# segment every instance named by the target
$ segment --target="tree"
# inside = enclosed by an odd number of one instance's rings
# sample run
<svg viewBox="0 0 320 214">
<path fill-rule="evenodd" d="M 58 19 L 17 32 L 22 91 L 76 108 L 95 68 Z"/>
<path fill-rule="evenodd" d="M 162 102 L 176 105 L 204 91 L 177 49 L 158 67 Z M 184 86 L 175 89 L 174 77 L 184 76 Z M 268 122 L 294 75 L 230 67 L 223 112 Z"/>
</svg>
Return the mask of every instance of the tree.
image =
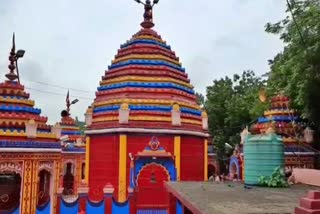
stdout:
<svg viewBox="0 0 320 214">
<path fill-rule="evenodd" d="M 270 60 L 271 70 L 270 77 L 268 81 L 268 87 L 269 93 L 275 93 L 280 90 L 291 97 L 292 101 L 292 106 L 302 112 L 302 116 L 309 120 L 314 122 L 319 133 L 320 131 L 320 71 L 320 4 L 319 0 L 290 0 L 288 6 L 287 12 L 292 12 L 293 16 L 288 16 L 284 19 L 274 24 L 268 23 L 266 26 L 266 32 L 278 35 L 285 45 L 284 50 L 275 56 L 273 60 Z"/>
<path fill-rule="evenodd" d="M 75 120 L 76 124 L 80 129 L 81 134 L 84 135 L 85 127 L 85 122 L 79 121 L 78 117 L 76 117 Z"/>
<path fill-rule="evenodd" d="M 203 94 L 199 93 L 196 92 L 195 95 L 196 95 L 197 103 L 199 106 L 205 108 L 205 98 Z"/>
<path fill-rule="evenodd" d="M 225 143 L 229 143 L 231 145 L 239 144 L 240 140 L 240 133 L 246 126 L 254 122 L 258 116 L 260 116 L 266 108 L 266 104 L 261 103 L 258 98 L 259 90 L 265 85 L 265 81 L 255 75 L 253 71 L 248 70 L 243 72 L 241 76 L 235 74 L 232 80 L 228 77 L 218 80 L 214 80 L 212 86 L 207 87 L 207 99 L 205 104 L 209 119 L 209 129 L 210 133 L 214 138 L 214 143 L 216 150 L 218 159 L 220 160 L 220 167 L 224 168 L 224 164 L 222 160 L 226 159 L 230 156 L 232 151 L 225 148 Z"/>
</svg>

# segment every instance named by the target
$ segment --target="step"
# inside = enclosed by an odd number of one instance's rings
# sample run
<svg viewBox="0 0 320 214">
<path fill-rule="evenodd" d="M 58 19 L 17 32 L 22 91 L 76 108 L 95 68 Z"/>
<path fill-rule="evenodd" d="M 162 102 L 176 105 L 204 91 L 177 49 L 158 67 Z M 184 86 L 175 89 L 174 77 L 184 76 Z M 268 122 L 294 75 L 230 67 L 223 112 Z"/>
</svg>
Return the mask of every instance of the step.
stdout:
<svg viewBox="0 0 320 214">
<path fill-rule="evenodd" d="M 316 210 L 313 210 L 300 207 L 296 207 L 295 210 L 295 212 L 293 213 L 298 214 L 320 214 L 320 209 Z"/>
<path fill-rule="evenodd" d="M 311 199 L 316 199 L 320 200 L 320 191 L 312 190 L 310 191 L 308 191 L 308 193 L 307 197 Z"/>
<path fill-rule="evenodd" d="M 300 201 L 300 206 L 308 209 L 320 209 L 320 199 L 316 200 L 305 197 L 303 198 L 301 198 Z"/>
</svg>

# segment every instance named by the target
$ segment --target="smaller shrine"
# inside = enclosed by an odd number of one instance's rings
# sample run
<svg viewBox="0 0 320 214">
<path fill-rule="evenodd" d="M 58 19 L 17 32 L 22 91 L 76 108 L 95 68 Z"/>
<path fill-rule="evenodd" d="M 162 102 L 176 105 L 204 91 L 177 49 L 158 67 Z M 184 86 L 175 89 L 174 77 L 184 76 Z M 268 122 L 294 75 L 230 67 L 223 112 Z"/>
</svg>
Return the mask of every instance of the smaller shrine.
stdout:
<svg viewBox="0 0 320 214">
<path fill-rule="evenodd" d="M 62 159 L 62 163 L 61 167 L 59 192 L 65 200 L 70 200 L 77 199 L 78 191 L 78 187 L 85 183 L 85 143 L 84 136 L 81 131 L 78 125 L 76 120 L 71 117 L 70 110 L 70 106 L 78 102 L 77 98 L 70 103 L 69 90 L 66 98 L 66 109 L 61 112 L 61 120 L 58 124 L 60 125 L 62 130 L 61 133 Z"/>
<path fill-rule="evenodd" d="M 297 112 L 289 107 L 290 99 L 288 96 L 282 95 L 278 95 L 271 98 L 271 105 L 270 109 L 266 110 L 263 117 L 258 118 L 258 122 L 251 127 L 251 132 L 254 134 L 262 134 L 266 133 L 269 128 L 272 128 L 276 134 L 280 135 L 284 144 L 285 152 L 285 164 L 286 170 L 290 170 L 293 168 L 314 168 L 314 157 L 315 153 L 314 150 L 310 144 L 313 142 L 313 131 L 308 127 L 304 127 L 302 121 Z"/>
<path fill-rule="evenodd" d="M 58 186 L 58 175 L 60 170 L 61 152 L 61 147 L 59 141 L 61 130 L 59 126 L 53 126 L 47 125 L 47 117 L 41 116 L 41 109 L 35 108 L 35 102 L 29 99 L 30 95 L 25 91 L 25 87 L 20 82 L 17 60 L 24 56 L 24 50 L 20 50 L 16 51 L 15 38 L 13 34 L 12 47 L 9 58 L 9 73 L 5 74 L 6 80 L 0 83 L 0 213 L 11 213 L 15 214 L 24 213 L 51 213 L 55 209 L 57 204 L 56 195 L 56 190 Z"/>
</svg>

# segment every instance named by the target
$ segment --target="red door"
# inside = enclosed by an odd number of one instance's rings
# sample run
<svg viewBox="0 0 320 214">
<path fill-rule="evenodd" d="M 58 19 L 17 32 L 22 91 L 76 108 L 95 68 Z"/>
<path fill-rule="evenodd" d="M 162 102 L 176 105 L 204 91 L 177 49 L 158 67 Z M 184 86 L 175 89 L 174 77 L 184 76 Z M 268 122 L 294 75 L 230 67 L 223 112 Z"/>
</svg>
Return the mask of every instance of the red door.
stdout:
<svg viewBox="0 0 320 214">
<path fill-rule="evenodd" d="M 139 173 L 137 177 L 137 186 L 135 190 L 136 194 L 136 205 L 138 211 L 147 210 L 151 211 L 153 210 L 156 212 L 162 210 L 164 211 L 168 209 L 169 201 L 168 194 L 164 186 L 164 182 L 170 180 L 170 176 L 168 171 L 162 165 L 155 163 L 151 163 L 144 166 Z"/>
</svg>

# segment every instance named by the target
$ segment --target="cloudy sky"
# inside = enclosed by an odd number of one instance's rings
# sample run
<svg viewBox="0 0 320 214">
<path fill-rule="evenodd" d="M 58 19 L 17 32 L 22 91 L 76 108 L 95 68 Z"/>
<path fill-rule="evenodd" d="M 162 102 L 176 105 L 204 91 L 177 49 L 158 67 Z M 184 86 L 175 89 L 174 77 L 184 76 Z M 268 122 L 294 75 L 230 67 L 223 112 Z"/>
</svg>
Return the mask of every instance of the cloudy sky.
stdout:
<svg viewBox="0 0 320 214">
<path fill-rule="evenodd" d="M 105 70 L 110 63 L 120 45 L 140 29 L 139 23 L 142 21 L 143 7 L 132 0 L 0 0 L 0 80 L 4 81 L 4 74 L 8 73 L 7 64 L 7 59 L 11 44 L 12 31 L 16 33 L 16 42 L 17 48 L 26 49 L 26 54 L 19 64 L 21 80 L 31 94 L 31 98 L 36 101 L 36 106 L 42 109 L 42 114 L 49 117 L 49 122 L 54 123 L 60 119 L 60 113 L 65 107 L 65 95 L 69 87 L 71 99 L 77 98 L 81 100 L 71 110 L 72 115 L 84 119 L 83 114 L 94 98 L 94 93 Z M 267 60 L 271 58 L 282 49 L 282 44 L 277 37 L 264 32 L 264 27 L 267 22 L 274 22 L 282 19 L 285 15 L 285 0 L 160 0 L 154 11 L 155 28 L 176 52 L 187 71 L 196 91 L 205 93 L 207 85 L 212 84 L 212 80 L 236 73 L 240 73 L 246 69 L 252 69 L 258 74 L 263 74 L 269 70 Z"/>
</svg>

